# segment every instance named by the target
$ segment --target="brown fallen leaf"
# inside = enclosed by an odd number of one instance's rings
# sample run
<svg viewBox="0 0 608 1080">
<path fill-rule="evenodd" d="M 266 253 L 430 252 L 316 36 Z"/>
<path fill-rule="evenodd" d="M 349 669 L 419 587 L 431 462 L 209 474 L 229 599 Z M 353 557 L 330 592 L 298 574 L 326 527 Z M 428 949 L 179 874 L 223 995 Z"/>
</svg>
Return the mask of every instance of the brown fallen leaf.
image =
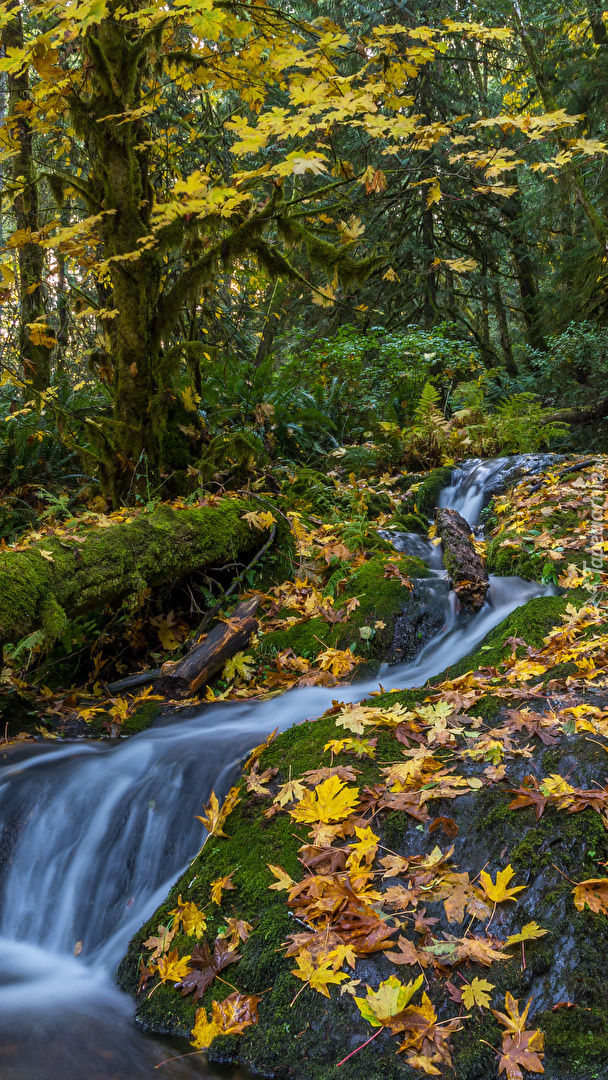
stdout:
<svg viewBox="0 0 608 1080">
<path fill-rule="evenodd" d="M 419 962 L 419 956 L 414 943 L 402 935 L 400 935 L 397 942 L 398 951 L 392 952 L 385 952 L 386 957 L 393 963 L 397 965 L 413 965 Z"/>
<path fill-rule="evenodd" d="M 429 825 L 428 829 L 429 833 L 432 833 L 441 827 L 446 838 L 453 838 L 457 836 L 459 831 L 459 827 L 454 819 L 446 817 L 436 817 Z"/>
<path fill-rule="evenodd" d="M 160 924 L 157 929 L 157 935 L 149 937 L 143 944 L 143 948 L 148 948 L 154 950 L 148 960 L 152 962 L 169 950 L 168 948 L 175 935 L 175 927 L 170 930 Z"/>
<path fill-rule="evenodd" d="M 608 878 L 601 878 L 599 879 L 588 879 L 577 884 L 573 890 L 574 898 L 574 903 L 577 909 L 581 911 L 587 906 L 592 912 L 599 913 L 608 914 Z"/>
<path fill-rule="evenodd" d="M 210 952 L 209 946 L 206 940 L 199 945 L 195 946 L 189 961 L 192 970 L 176 984 L 175 989 L 180 990 L 183 997 L 193 993 L 194 1003 L 201 998 L 207 988 L 211 985 L 217 974 L 225 968 L 241 959 L 241 955 L 228 948 L 223 937 L 218 936 L 215 940 L 213 958 Z"/>
</svg>

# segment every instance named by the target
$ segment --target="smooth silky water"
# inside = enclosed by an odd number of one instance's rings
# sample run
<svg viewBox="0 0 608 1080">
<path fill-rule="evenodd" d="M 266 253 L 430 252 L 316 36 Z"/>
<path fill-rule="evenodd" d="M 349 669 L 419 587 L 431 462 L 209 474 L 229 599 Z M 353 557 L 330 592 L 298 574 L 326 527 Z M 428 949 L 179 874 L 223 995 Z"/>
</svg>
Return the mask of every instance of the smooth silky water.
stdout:
<svg viewBox="0 0 608 1080">
<path fill-rule="evenodd" d="M 423 583 L 443 596 L 446 623 L 412 662 L 383 668 L 376 680 L 329 688 L 312 687 L 293 690 L 265 702 L 237 702 L 180 711 L 155 728 L 118 743 L 87 741 L 7 747 L 0 757 L 0 1080 L 145 1080 L 158 1076 L 173 1080 L 216 1077 L 197 1054 L 153 1068 L 163 1060 L 187 1052 L 187 1047 L 146 1037 L 133 1026 L 133 1002 L 113 985 L 112 977 L 132 935 L 152 913 L 204 841 L 205 831 L 195 817 L 214 789 L 222 797 L 234 781 L 244 756 L 276 727 L 281 731 L 322 713 L 338 695 L 344 701 L 361 700 L 382 683 L 386 689 L 416 687 L 467 655 L 495 625 L 528 599 L 556 591 L 518 578 L 493 578 L 485 605 L 476 615 L 465 617 L 446 587 L 440 549 L 414 534 L 397 534 L 394 546 L 424 558 L 434 575 Z M 514 458 L 470 462 L 455 471 L 439 502 L 458 510 L 476 527 L 487 495 L 514 466 Z M 519 459 L 532 469 L 540 467 L 538 458 Z M 245 1072 L 230 1075 L 244 1080 Z"/>
</svg>

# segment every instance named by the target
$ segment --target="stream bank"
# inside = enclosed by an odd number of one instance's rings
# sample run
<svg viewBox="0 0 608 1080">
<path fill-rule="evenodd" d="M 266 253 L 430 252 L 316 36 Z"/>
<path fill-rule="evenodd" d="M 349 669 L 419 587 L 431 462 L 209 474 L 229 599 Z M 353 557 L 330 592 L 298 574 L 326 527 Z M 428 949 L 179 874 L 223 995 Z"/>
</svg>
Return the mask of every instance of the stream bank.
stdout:
<svg viewBox="0 0 608 1080">
<path fill-rule="evenodd" d="M 608 1053 L 605 993 L 597 976 L 597 956 L 608 944 L 605 916 L 573 905 L 573 882 L 600 877 L 608 855 L 603 803 L 598 807 L 587 793 L 603 781 L 608 712 L 601 600 L 586 617 L 574 615 L 591 599 L 574 570 L 585 562 L 585 514 L 571 543 L 571 517 L 553 512 L 553 547 L 568 550 L 568 592 L 528 599 L 421 689 L 393 691 L 367 701 L 368 712 L 349 726 L 349 706 L 335 704 L 319 719 L 292 727 L 267 748 L 236 784 L 240 800 L 224 825 L 227 837 L 213 835 L 133 942 L 118 971 L 121 985 L 136 996 L 138 1022 L 145 1030 L 189 1035 L 200 1012 L 225 999 L 229 988 L 217 978 L 199 1001 L 153 979 L 138 992 L 139 975 L 150 954 L 144 944 L 188 902 L 204 913 L 210 943 L 236 921 L 250 928 L 238 946 L 240 958 L 224 976 L 242 995 L 261 995 L 258 1022 L 238 1036 L 217 1034 L 208 1053 L 211 1062 L 241 1062 L 280 1079 L 327 1080 L 332 1077 L 415 1077 L 423 1069 L 439 1076 L 455 1075 L 470 1080 L 495 1075 L 501 1028 L 488 1006 L 504 1010 L 505 994 L 533 1002 L 533 1027 L 546 1033 L 546 1072 L 555 1080 L 600 1078 Z M 357 936 L 345 931 L 333 907 L 328 931 L 355 949 L 354 971 L 342 969 L 348 992 L 334 985 L 328 998 L 293 977 L 297 958 L 285 957 L 285 941 L 307 931 L 296 902 L 305 874 L 314 874 L 320 896 L 339 878 L 359 833 L 371 826 L 375 850 L 359 868 L 377 890 L 382 852 L 391 851 L 405 865 L 383 882 L 381 895 L 355 901 L 355 909 L 393 930 L 382 947 L 357 949 Z M 447 1052 L 437 1035 L 397 1057 L 395 1037 L 384 1031 L 371 1047 L 363 1046 L 373 1032 L 352 999 L 396 974 L 403 984 L 421 972 L 438 1023 L 466 1015 Z M 346 775 L 369 810 L 351 814 L 344 837 L 315 844 L 294 821 L 299 799 L 284 800 L 285 784 L 300 782 L 300 798 L 337 774 Z M 448 919 L 449 899 L 464 873 L 472 883 L 489 868 L 492 878 L 508 869 L 524 891 L 515 903 L 497 903 L 471 931 Z M 540 502 L 529 495 L 532 479 L 493 512 L 494 550 L 513 553 L 501 563 L 502 574 L 516 571 L 521 557 L 504 514 L 526 502 L 532 550 L 543 550 L 543 530 L 532 528 L 535 513 L 543 522 L 557 482 L 562 501 L 568 501 L 565 484 L 541 473 L 545 491 Z M 456 1003 L 464 985 L 483 978 L 490 980 L 490 1001 L 467 1010 Z M 410 781 L 386 784 L 387 767 L 404 753 L 423 762 Z M 438 769 L 457 773 L 459 790 L 442 781 L 417 804 Z M 181 930 L 170 941 L 179 956 L 190 954 L 196 941 Z M 421 888 L 406 866 L 410 858 L 430 868 Z M 227 878 L 233 889 L 212 902 L 213 886 Z M 408 809 L 390 809 L 401 791 L 411 797 Z M 268 864 L 284 870 L 289 884 L 282 890 Z M 306 869 L 307 851 L 315 850 L 321 870 Z M 412 552 L 426 542 L 412 536 L 400 542 Z M 523 809 L 510 809 L 516 788 L 523 791 Z M 466 954 L 466 937 L 477 939 L 477 958 Z M 391 687 L 394 668 L 382 671 L 382 685 Z M 319 922 L 307 921 L 311 949 Z M 391 903 L 391 888 L 400 891 L 398 914 Z M 482 511 L 484 492 L 467 495 Z M 407 959 L 395 960 L 403 936 Z M 523 930 L 524 942 L 504 944 Z M 524 937 L 530 925 L 546 932 Z M 424 674 L 424 648 L 416 661 Z M 545 811 L 537 818 L 538 799 Z"/>
<path fill-rule="evenodd" d="M 5 749 L 0 774 L 1 935 L 5 960 L 0 1006 L 17 1032 L 9 1080 L 29 1080 L 35 1037 L 46 1024 L 87 1031 L 97 1074 L 133 1080 L 162 1059 L 158 1042 L 140 1043 L 143 1066 L 131 1072 L 132 1048 L 120 1053 L 96 1015 L 128 1015 L 128 1003 L 109 983 L 119 964 L 121 985 L 136 992 L 141 958 L 153 971 L 136 999 L 140 1025 L 179 1040 L 164 1056 L 185 1055 L 198 1009 L 211 1013 L 235 991 L 260 993 L 257 1024 L 212 1042 L 211 1058 L 283 1077 L 421 1076 L 419 1057 L 448 1080 L 450 1052 L 460 1077 L 497 1076 L 498 1060 L 481 1039 L 500 1047 L 501 1027 L 485 1003 L 465 1009 L 455 998 L 476 977 L 491 982 L 490 1005 L 504 1011 L 506 993 L 536 998 L 529 1023 L 547 1034 L 547 1073 L 556 1080 L 587 1080 L 603 1074 L 597 1056 L 605 1052 L 602 991 L 591 965 L 603 943 L 604 915 L 574 908 L 571 882 L 601 876 L 607 857 L 603 826 L 605 645 L 603 596 L 594 596 L 582 564 L 595 495 L 543 473 L 545 498 L 586 503 L 579 525 L 559 539 L 555 574 L 543 585 L 516 577 L 491 578 L 490 600 L 478 614 L 463 618 L 446 594 L 435 547 L 418 532 L 402 535 L 402 559 L 428 558 L 429 572 L 414 587 L 437 589 L 445 622 L 414 659 L 383 669 L 365 682 L 345 682 L 306 658 L 291 692 L 257 701 L 243 680 L 232 692 L 249 696 L 202 707 L 193 704 L 128 740 L 19 744 Z M 304 913 L 266 864 L 282 867 L 291 891 L 311 873 L 322 891 L 349 877 L 356 898 L 330 914 L 343 947 L 354 949 L 325 996 L 292 974 L 304 957 L 285 957 L 283 943 L 290 934 L 311 934 L 319 921 Z M 183 962 L 207 941 L 240 939 L 240 960 L 225 967 L 197 1003 L 158 978 L 147 942 L 160 924 L 175 932 L 167 950 Z M 423 974 L 428 1005 L 418 988 L 410 1007 L 432 1033 L 397 1056 L 398 1040 L 382 1031 L 373 1045 L 359 1049 L 374 1032 L 353 1000 L 394 976 L 404 985 Z M 547 561 L 541 503 L 534 503 L 536 478 L 520 497 L 495 502 L 485 525 L 491 543 L 512 532 Z M 339 815 L 311 839 L 306 814 L 297 808 L 333 776 L 352 794 L 348 816 Z M 489 461 L 450 477 L 463 499 L 480 497 L 495 465 Z M 206 833 L 196 814 L 213 826 L 213 790 L 220 804 L 234 785 L 242 799 L 193 863 Z M 511 866 L 517 902 L 498 900 L 494 913 L 476 874 L 490 874 L 490 889 Z M 165 1076 L 210 1076 L 204 1054 L 163 1065 Z M 380 546 L 378 582 L 396 582 L 404 596 L 413 592 L 386 568 L 396 557 Z M 72 1061 L 44 1074 L 44 1050 L 38 1050 L 40 1080 L 82 1076 Z M 268 633 L 288 632 L 284 600 L 295 596 L 284 589 L 275 599 L 280 627 L 267 626 Z M 264 652 L 265 633 L 251 655 L 275 679 L 278 666 Z M 243 760 L 277 728 L 277 737 L 243 776 Z M 460 898 L 483 918 L 448 921 Z M 463 1027 L 451 1035 L 451 1050 L 438 1036 L 461 1014 Z M 530 804 L 509 810 L 517 786 Z M 303 598 L 328 610 L 320 589 Z M 359 595 L 336 593 L 334 611 Z M 383 858 L 398 859 L 385 880 Z M 551 933 L 528 936 L 530 922 Z M 592 598 L 591 616 L 575 614 Z M 527 519 L 513 519 L 524 499 Z M 504 945 L 528 926 L 526 939 Z M 301 783 L 286 799 L 284 786 Z M 359 828 L 368 846 L 358 850 Z"/>
</svg>

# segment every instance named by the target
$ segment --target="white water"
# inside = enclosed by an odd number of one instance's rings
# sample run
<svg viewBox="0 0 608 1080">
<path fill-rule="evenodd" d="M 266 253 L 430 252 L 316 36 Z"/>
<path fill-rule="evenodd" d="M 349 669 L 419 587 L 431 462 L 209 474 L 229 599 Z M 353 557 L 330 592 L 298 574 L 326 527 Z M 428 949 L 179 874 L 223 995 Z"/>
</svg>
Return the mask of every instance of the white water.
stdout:
<svg viewBox="0 0 608 1080">
<path fill-rule="evenodd" d="M 379 685 L 376 681 L 331 688 L 303 688 L 263 703 L 243 702 L 180 712 L 168 722 L 116 745 L 77 741 L 54 748 L 47 745 L 0 753 L 0 1080 L 137 1080 L 158 1075 L 171 1078 L 212 1076 L 196 1058 L 169 1064 L 154 1074 L 152 1067 L 172 1052 L 137 1032 L 131 1023 L 132 1003 L 115 988 L 110 978 L 132 935 L 157 906 L 204 840 L 205 831 L 195 817 L 212 792 L 225 793 L 247 752 L 276 727 L 282 730 L 323 712 L 337 696 L 344 701 L 361 700 Z M 516 578 L 493 578 L 483 610 L 467 620 L 459 613 L 453 592 L 446 595 L 446 624 L 413 662 L 383 669 L 379 677 L 385 689 L 419 686 L 469 653 L 498 622 L 526 600 L 552 590 Z M 456 472 L 451 485 L 442 493 L 441 504 L 454 507 L 476 525 L 487 487 L 511 459 L 474 463 Z M 429 587 L 445 588 L 438 550 L 419 537 L 402 534 L 400 546 L 427 559 L 437 572 Z"/>
</svg>

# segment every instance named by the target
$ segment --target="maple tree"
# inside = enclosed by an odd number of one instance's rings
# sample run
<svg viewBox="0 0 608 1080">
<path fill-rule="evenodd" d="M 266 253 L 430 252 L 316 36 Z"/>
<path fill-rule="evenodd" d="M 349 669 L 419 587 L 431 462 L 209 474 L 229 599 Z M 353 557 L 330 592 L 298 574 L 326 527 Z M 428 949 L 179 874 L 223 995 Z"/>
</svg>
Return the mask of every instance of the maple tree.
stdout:
<svg viewBox="0 0 608 1080">
<path fill-rule="evenodd" d="M 519 189 L 501 180 L 521 159 L 502 145 L 504 132 L 514 132 L 527 146 L 558 139 L 557 154 L 543 158 L 543 172 L 565 169 L 598 237 L 597 215 L 583 191 L 577 162 L 606 153 L 602 140 L 561 136 L 581 119 L 547 100 L 545 113 L 478 118 L 467 128 L 433 119 L 425 102 L 414 112 L 427 69 L 461 42 L 478 43 L 487 55 L 514 36 L 512 30 L 444 19 L 437 28 L 379 23 L 355 40 L 336 22 L 291 17 L 267 5 L 141 5 L 138 0 L 80 0 L 68 5 L 32 0 L 24 38 L 7 1 L 2 5 L 7 54 L 2 64 L 9 80 L 29 80 L 26 102 L 3 128 L 3 157 L 12 163 L 16 226 L 8 240 L 2 280 L 11 288 L 11 251 L 21 253 L 20 290 L 29 350 L 41 353 L 30 361 L 48 407 L 59 411 L 61 436 L 95 465 L 104 491 L 115 501 L 159 480 L 168 469 L 195 465 L 210 437 L 198 407 L 209 353 L 202 326 L 191 339 L 176 330 L 184 312 L 195 313 L 199 296 L 225 272 L 239 273 L 245 259 L 253 258 L 270 280 L 287 279 L 322 303 L 333 304 L 339 285 L 347 289 L 387 260 L 365 244 L 365 224 L 348 206 L 360 191 L 369 202 L 383 194 L 397 154 L 409 161 L 415 174 L 419 158 L 442 146 L 479 179 L 473 192 L 500 201 Z M 112 416 L 79 416 L 80 435 L 71 427 L 56 395 L 46 393 L 48 353 L 55 343 L 47 311 L 41 307 L 41 250 L 70 270 L 83 315 L 94 332 L 90 360 L 98 379 L 110 389 Z M 422 193 L 424 221 L 442 199 L 441 176 L 424 166 L 422 179 L 410 183 Z M 35 195 L 41 181 L 51 187 L 59 207 L 56 217 L 36 222 Z M 368 161 L 354 168 L 343 151 L 351 130 L 359 131 Z M 31 171 L 31 141 L 48 136 L 41 176 Z M 438 259 L 454 274 L 469 271 L 470 259 Z M 199 85 L 206 87 L 207 105 L 201 114 L 194 102 Z M 175 117 L 186 154 L 177 154 Z M 295 253 L 299 245 L 307 251 L 307 262 Z"/>
</svg>

